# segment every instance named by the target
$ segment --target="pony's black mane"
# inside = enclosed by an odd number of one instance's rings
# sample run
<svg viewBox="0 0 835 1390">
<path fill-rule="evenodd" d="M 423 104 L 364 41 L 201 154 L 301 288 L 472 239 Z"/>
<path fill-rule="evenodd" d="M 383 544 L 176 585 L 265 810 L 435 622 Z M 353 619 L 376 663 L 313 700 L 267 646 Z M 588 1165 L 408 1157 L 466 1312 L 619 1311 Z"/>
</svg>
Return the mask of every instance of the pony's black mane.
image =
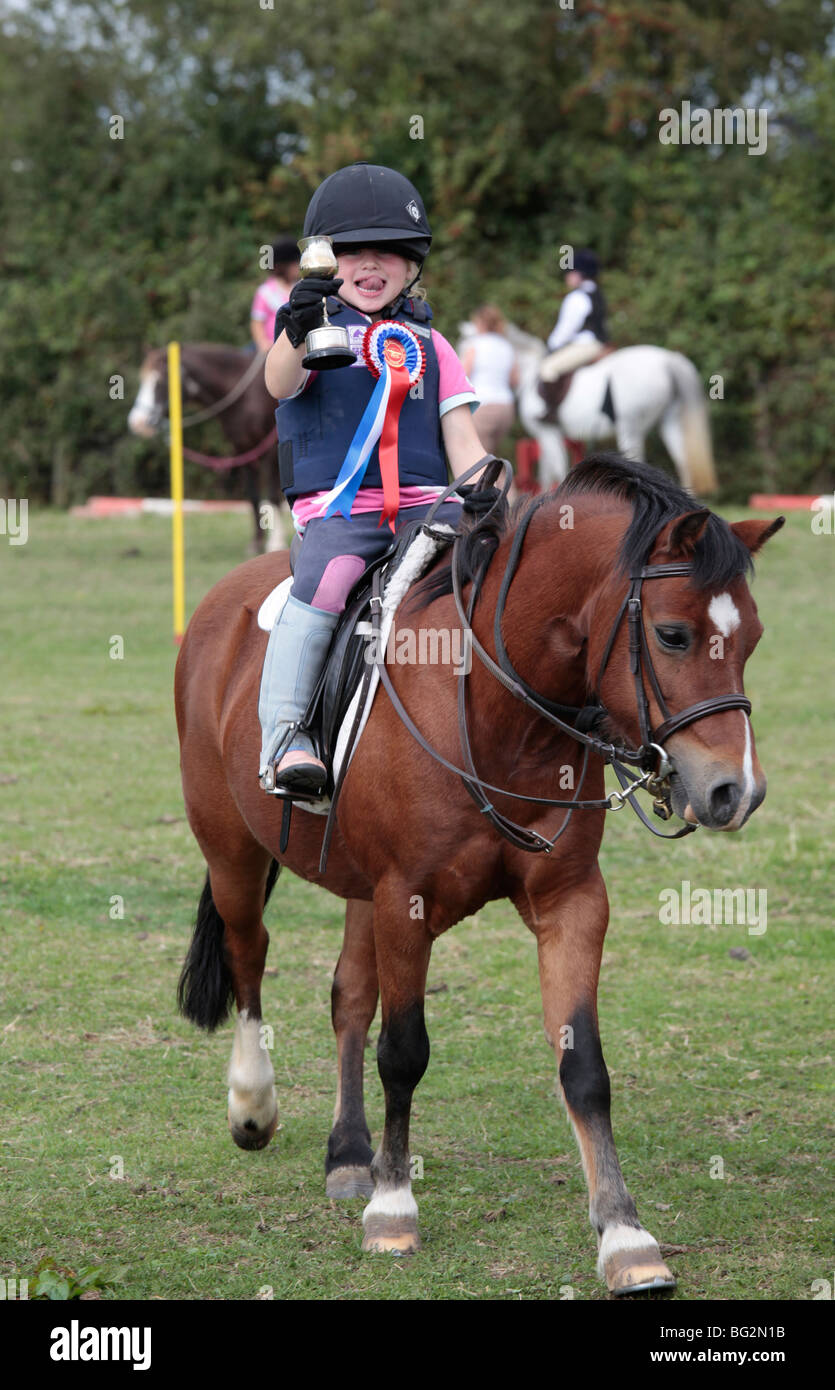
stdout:
<svg viewBox="0 0 835 1390">
<path fill-rule="evenodd" d="M 466 535 L 461 548 L 461 584 L 480 582 L 502 538 L 515 527 L 527 511 L 564 505 L 566 499 L 585 494 L 607 495 L 632 505 L 633 515 L 619 550 L 618 562 L 621 575 L 635 574 L 644 566 L 657 535 L 666 523 L 703 505 L 657 468 L 608 452 L 591 455 L 572 470 L 558 489 L 532 502 L 526 499 L 511 507 L 503 500 L 488 517 L 484 515 L 486 498 L 495 494 L 471 494 L 464 506 Z M 711 514 L 693 554 L 693 569 L 689 582 L 694 589 L 723 588 L 739 576 L 754 570 L 750 551 L 722 518 Z M 420 607 L 452 591 L 451 556 L 418 586 L 416 596 Z"/>
<path fill-rule="evenodd" d="M 556 493 L 546 498 L 546 503 L 559 502 L 567 496 L 591 492 L 606 494 L 630 502 L 633 508 L 633 517 L 622 542 L 619 558 L 621 572 L 626 575 L 636 574 L 647 561 L 649 553 L 660 530 L 672 519 L 705 506 L 667 475 L 645 463 L 625 459 L 614 453 L 602 453 L 591 456 L 571 472 Z M 695 547 L 690 585 L 696 589 L 723 588 L 739 576 L 753 571 L 753 561 L 749 550 L 723 519 L 711 513 L 701 537 Z"/>
</svg>

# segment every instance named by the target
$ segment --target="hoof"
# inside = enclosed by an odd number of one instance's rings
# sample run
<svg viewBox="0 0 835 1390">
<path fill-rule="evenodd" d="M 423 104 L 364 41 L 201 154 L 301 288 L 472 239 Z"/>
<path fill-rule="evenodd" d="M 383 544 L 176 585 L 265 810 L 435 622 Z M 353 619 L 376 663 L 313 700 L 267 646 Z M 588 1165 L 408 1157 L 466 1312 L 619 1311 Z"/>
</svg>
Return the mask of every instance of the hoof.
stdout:
<svg viewBox="0 0 835 1390">
<path fill-rule="evenodd" d="M 259 1150 L 264 1148 L 268 1145 L 276 1130 L 278 1121 L 278 1114 L 277 1109 L 272 1119 L 265 1128 L 259 1130 L 254 1120 L 249 1120 L 242 1125 L 233 1123 L 229 1120 L 230 1133 L 236 1145 L 245 1150 Z"/>
<path fill-rule="evenodd" d="M 416 1253 L 421 1247 L 416 1218 L 408 1218 L 397 1220 L 381 1215 L 372 1215 L 365 1221 L 362 1248 L 363 1252 L 389 1253 L 395 1256 L 400 1256 Z"/>
<path fill-rule="evenodd" d="M 326 1177 L 326 1194 L 329 1199 L 347 1199 L 361 1197 L 365 1198 L 373 1196 L 374 1184 L 369 1166 L 351 1165 L 333 1169 Z"/>
<path fill-rule="evenodd" d="M 614 1253 L 605 1261 L 604 1272 L 608 1289 L 615 1297 L 645 1292 L 666 1292 L 675 1288 L 676 1281 L 672 1273 L 663 1261 L 659 1249 L 655 1246 L 637 1250 L 626 1250 Z"/>
</svg>

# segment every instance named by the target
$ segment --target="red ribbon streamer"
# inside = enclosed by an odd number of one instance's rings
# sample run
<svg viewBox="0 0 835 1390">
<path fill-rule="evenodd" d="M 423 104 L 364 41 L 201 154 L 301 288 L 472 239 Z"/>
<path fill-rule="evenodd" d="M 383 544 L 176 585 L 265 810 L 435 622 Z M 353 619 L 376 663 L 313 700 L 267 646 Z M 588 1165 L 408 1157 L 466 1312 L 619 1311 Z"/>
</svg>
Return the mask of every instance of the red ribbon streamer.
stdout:
<svg viewBox="0 0 835 1390">
<path fill-rule="evenodd" d="M 384 349 L 387 367 L 391 375 L 391 386 L 379 446 L 379 457 L 384 496 L 384 506 L 378 526 L 387 521 L 393 534 L 400 500 L 399 485 L 398 437 L 399 416 L 402 405 L 411 384 L 409 372 L 405 365 L 392 363 Z"/>
</svg>

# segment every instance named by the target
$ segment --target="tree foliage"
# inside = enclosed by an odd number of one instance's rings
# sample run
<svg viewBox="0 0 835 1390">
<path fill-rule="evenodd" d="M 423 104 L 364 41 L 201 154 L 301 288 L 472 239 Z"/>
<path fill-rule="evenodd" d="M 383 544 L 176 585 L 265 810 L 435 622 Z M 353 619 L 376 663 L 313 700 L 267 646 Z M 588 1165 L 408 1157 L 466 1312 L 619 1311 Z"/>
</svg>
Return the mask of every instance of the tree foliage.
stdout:
<svg viewBox="0 0 835 1390">
<path fill-rule="evenodd" d="M 554 322 L 561 293 L 558 247 L 592 244 L 602 256 L 616 339 L 679 348 L 695 361 L 704 379 L 722 376 L 725 396 L 710 407 L 719 467 L 728 495 L 743 498 L 754 485 L 818 491 L 833 484 L 829 444 L 835 422 L 835 251 L 831 236 L 835 167 L 835 92 L 829 0 L 628 0 L 562 6 L 559 0 L 452 0 L 428 8 L 401 0 L 360 0 L 350 8 L 304 0 L 104 0 L 68 7 L 65 0 L 43 0 L 34 11 L 4 11 L 0 82 L 3 297 L 0 306 L 0 388 L 6 425 L 0 485 L 13 494 L 72 501 L 92 490 L 135 491 L 165 487 L 163 451 L 129 437 L 125 422 L 144 350 L 174 337 L 245 343 L 260 247 L 282 233 L 300 235 L 306 203 L 321 178 L 343 163 L 362 158 L 398 166 L 422 189 L 436 236 L 425 276 L 440 328 L 451 335 L 479 301 L 495 299 L 515 322 L 544 338 Z M 743 146 L 662 145 L 658 114 L 686 100 L 694 106 L 749 106 L 768 110 L 768 152 L 755 157 Z M 112 377 L 124 377 L 124 400 L 112 399 Z M 115 117 L 123 118 L 123 138 L 113 138 Z"/>
</svg>

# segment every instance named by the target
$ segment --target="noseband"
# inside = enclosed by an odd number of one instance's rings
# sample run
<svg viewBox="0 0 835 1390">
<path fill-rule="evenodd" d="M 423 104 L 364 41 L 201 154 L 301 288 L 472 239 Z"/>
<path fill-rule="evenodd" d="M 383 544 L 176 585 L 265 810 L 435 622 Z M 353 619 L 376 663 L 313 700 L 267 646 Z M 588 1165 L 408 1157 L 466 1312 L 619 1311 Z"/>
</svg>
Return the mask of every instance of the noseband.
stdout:
<svg viewBox="0 0 835 1390">
<path fill-rule="evenodd" d="M 673 715 L 668 708 L 653 665 L 642 614 L 641 591 L 645 580 L 691 575 L 692 562 L 646 565 L 631 577 L 628 590 L 615 617 L 604 650 L 596 685 L 598 691 L 625 616 L 628 624 L 630 669 L 634 679 L 641 745 L 638 749 L 601 739 L 593 731 L 609 714 L 597 695 L 583 707 L 561 705 L 536 692 L 512 666 L 500 629 L 510 588 L 519 563 L 526 534 L 537 507 L 529 509 L 517 528 L 500 587 L 494 619 L 494 638 L 498 661 L 494 660 L 474 635 L 471 622 L 481 583 L 473 582 L 466 609 L 461 592 L 461 536 L 455 538 L 451 562 L 452 592 L 462 627 L 480 661 L 506 690 L 585 749 L 578 791 L 582 791 L 591 751 L 613 767 L 622 789 L 601 800 L 560 800 L 526 795 L 488 784 L 477 773 L 472 756 L 466 710 L 466 675 L 460 675 L 458 685 L 459 734 L 467 768 L 458 768 L 433 749 L 414 724 L 395 691 L 385 667 L 385 655 L 378 650 L 377 663 L 380 677 L 397 712 L 418 743 L 438 762 L 460 776 L 469 793 L 502 835 L 522 850 L 549 852 L 567 827 L 574 809 L 620 810 L 627 800 L 651 833 L 663 838 L 678 838 L 698 828 L 690 823 L 666 836 L 653 825 L 635 797 L 636 790 L 645 789 L 655 796 L 653 810 L 664 821 L 671 816 L 669 781 L 673 766 L 663 746 L 672 734 L 705 717 L 736 708 L 751 713 L 751 703 L 744 694 L 735 692 L 700 701 Z M 490 802 L 487 792 L 568 811 L 563 824 L 551 840 L 508 819 Z M 497 477 L 497 464 L 505 473 L 502 491 L 491 512 L 506 494 L 513 474 L 507 460 L 492 460 L 483 477 Z M 664 719 L 653 731 L 644 683 L 644 667 Z M 461 482 L 461 478 L 436 500 L 425 524 L 430 527 L 434 511 Z M 374 587 L 378 602 L 372 601 L 372 629 L 379 624 L 379 589 Z M 634 776 L 624 764 L 642 769 Z M 379 571 L 375 572 L 375 586 L 381 583 Z M 482 459 L 469 473 L 484 467 Z"/>
</svg>

